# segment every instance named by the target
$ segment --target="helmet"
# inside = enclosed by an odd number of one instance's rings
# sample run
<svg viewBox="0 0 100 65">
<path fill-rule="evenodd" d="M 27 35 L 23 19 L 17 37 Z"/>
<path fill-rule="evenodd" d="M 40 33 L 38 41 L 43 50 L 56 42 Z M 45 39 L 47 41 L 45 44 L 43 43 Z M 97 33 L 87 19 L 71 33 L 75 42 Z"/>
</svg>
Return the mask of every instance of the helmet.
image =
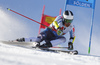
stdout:
<svg viewBox="0 0 100 65">
<path fill-rule="evenodd" d="M 63 14 L 63 21 L 67 23 L 71 23 L 72 22 L 74 17 L 73 18 L 73 14 L 70 10 L 66 10 Z"/>
</svg>

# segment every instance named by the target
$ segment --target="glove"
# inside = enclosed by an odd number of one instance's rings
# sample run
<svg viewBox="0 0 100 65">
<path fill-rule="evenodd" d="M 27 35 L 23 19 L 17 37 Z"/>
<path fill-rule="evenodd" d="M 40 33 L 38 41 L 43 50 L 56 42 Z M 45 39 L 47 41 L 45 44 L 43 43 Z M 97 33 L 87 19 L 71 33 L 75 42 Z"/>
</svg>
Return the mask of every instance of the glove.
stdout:
<svg viewBox="0 0 100 65">
<path fill-rule="evenodd" d="M 63 33 L 63 32 L 59 27 L 57 30 L 57 34 L 60 35 L 64 34 Z"/>
<path fill-rule="evenodd" d="M 68 44 L 68 50 L 73 50 L 73 44 L 74 43 L 70 42 Z"/>
</svg>

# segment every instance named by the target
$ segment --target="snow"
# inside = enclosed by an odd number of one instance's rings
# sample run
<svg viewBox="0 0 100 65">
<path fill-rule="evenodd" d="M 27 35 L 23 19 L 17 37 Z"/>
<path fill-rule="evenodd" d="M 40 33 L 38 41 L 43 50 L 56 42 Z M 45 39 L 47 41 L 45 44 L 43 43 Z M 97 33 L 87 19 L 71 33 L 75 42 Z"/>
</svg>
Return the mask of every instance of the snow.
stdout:
<svg viewBox="0 0 100 65">
<path fill-rule="evenodd" d="M 91 65 L 89 64 L 94 65 L 100 65 L 100 57 L 97 56 L 83 55 L 78 54 L 80 55 L 71 55 L 64 53 L 57 53 L 49 52 L 38 50 L 25 48 L 21 47 L 8 45 L 1 43 L 0 44 L 0 65 Z"/>
</svg>

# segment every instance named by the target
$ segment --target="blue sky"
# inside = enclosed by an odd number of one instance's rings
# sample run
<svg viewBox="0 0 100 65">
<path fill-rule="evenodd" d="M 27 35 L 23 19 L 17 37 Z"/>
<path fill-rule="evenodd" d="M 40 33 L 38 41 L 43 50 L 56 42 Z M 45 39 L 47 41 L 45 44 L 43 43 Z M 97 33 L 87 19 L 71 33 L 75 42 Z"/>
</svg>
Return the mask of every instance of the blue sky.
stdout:
<svg viewBox="0 0 100 65">
<path fill-rule="evenodd" d="M 17 31 L 22 31 L 18 34 L 17 32 L 15 38 L 22 37 L 32 37 L 32 36 L 36 37 L 38 34 L 39 24 L 38 24 L 27 19 L 22 17 L 7 10 L 6 8 L 9 8 L 16 11 L 33 19 L 40 22 L 41 18 L 42 11 L 43 7 L 44 4 L 45 6 L 45 11 L 44 13 L 51 16 L 58 16 L 59 14 L 60 7 L 62 10 L 62 14 L 64 10 L 65 0 L 0 0 L 0 8 L 5 12 L 11 17 L 15 19 L 17 21 L 15 22 L 14 20 L 13 22 L 11 23 L 15 25 L 16 22 L 21 23 L 20 24 L 20 25 L 22 24 L 22 28 L 24 25 L 26 26 L 24 27 L 29 30 L 19 30 Z M 89 42 L 90 29 L 92 14 L 92 9 L 88 8 L 79 7 L 73 6 L 68 5 L 67 8 L 67 9 L 71 10 L 74 14 L 74 19 L 73 24 L 75 25 L 76 31 L 76 35 L 75 46 L 77 50 L 77 44 L 78 46 L 78 50 L 79 48 L 80 47 L 85 48 L 85 54 L 86 53 L 87 53 L 88 46 Z M 97 49 L 100 49 L 99 46 L 100 46 L 99 42 L 100 42 L 99 38 L 100 36 L 99 25 L 100 27 L 99 19 L 100 15 L 99 11 L 100 13 L 100 9 L 99 5 L 100 6 L 99 2 L 100 2 L 99 0 L 97 0 L 96 3 L 95 9 L 94 20 L 93 34 L 92 39 L 92 45 L 91 49 L 92 49 L 91 53 L 95 54 L 98 53 Z M 81 49 L 81 53 L 82 51 L 83 53 L 84 49 Z M 14 37 L 9 38 L 9 35 L 7 39 L 10 39 Z M 18 26 L 18 29 L 21 28 L 20 26 L 19 28 Z M 67 36 L 69 35 L 66 35 L 67 39 L 68 38 Z M 1 13 L 0 16 L 2 16 Z M 16 32 L 12 33 L 14 34 Z M 10 22 L 13 20 L 9 21 Z M 15 29 L 16 29 L 15 27 L 14 31 Z M 23 28 L 21 29 L 25 29 Z"/>
</svg>

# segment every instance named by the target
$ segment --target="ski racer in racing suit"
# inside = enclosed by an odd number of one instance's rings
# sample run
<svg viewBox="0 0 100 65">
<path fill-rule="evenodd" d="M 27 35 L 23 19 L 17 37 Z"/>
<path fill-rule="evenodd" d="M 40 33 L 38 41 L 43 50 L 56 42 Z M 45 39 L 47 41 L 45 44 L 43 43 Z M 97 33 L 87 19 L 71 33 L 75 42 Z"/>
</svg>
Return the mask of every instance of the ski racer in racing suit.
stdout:
<svg viewBox="0 0 100 65">
<path fill-rule="evenodd" d="M 54 47 L 55 46 L 66 42 L 66 38 L 62 35 L 64 35 L 69 32 L 70 34 L 70 36 L 68 44 L 68 48 L 69 50 L 73 50 L 73 44 L 75 37 L 75 29 L 74 25 L 71 24 L 73 20 L 73 16 L 74 17 L 72 12 L 70 10 L 66 10 L 63 14 L 63 16 L 60 15 L 56 17 L 56 19 L 52 22 L 54 23 L 50 24 L 51 25 L 38 35 L 33 45 L 33 46 L 38 47 Z M 41 44 L 39 43 L 43 41 L 45 41 L 45 43 L 41 45 Z M 27 39 L 23 38 L 24 41 Z M 17 41 L 19 41 L 18 39 Z"/>
</svg>

